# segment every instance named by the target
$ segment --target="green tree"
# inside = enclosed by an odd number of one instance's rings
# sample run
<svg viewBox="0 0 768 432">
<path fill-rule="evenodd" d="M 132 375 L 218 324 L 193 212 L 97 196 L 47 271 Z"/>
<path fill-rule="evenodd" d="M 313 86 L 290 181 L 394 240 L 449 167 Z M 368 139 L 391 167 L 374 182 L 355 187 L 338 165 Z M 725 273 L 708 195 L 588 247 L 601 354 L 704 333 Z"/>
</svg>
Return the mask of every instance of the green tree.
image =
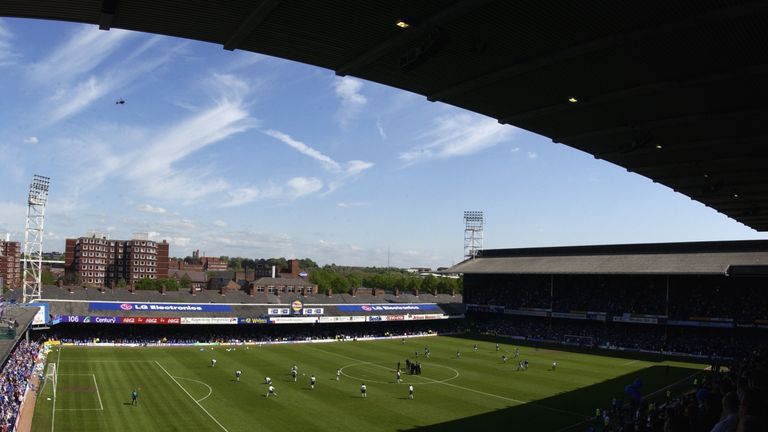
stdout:
<svg viewBox="0 0 768 432">
<path fill-rule="evenodd" d="M 48 270 L 43 270 L 41 276 L 41 283 L 44 285 L 55 285 L 57 279 L 55 275 Z"/>
<path fill-rule="evenodd" d="M 125 279 L 121 277 L 118 281 L 117 283 L 117 287 L 121 288 L 125 288 L 127 285 L 127 283 Z"/>
<path fill-rule="evenodd" d="M 431 275 L 428 275 L 422 279 L 421 288 L 423 292 L 427 292 L 431 293 L 437 286 L 438 283 L 437 278 L 430 274 Z"/>
<path fill-rule="evenodd" d="M 318 268 L 319 267 L 317 263 L 311 259 L 309 258 L 304 258 L 299 261 L 299 267 L 306 270 Z"/>
<path fill-rule="evenodd" d="M 160 290 L 160 287 L 165 287 L 166 291 L 178 291 L 180 288 L 180 284 L 178 280 L 167 278 L 156 279 L 156 289 Z"/>
<path fill-rule="evenodd" d="M 242 270 L 242 258 L 238 257 L 231 257 L 233 258 L 229 258 L 228 264 L 228 268 L 235 271 L 239 271 Z"/>
<path fill-rule="evenodd" d="M 159 287 L 157 283 L 157 280 L 148 278 L 143 278 L 138 280 L 134 284 L 134 288 L 138 290 L 158 290 Z"/>
<path fill-rule="evenodd" d="M 190 276 L 186 273 L 181 277 L 180 282 L 181 289 L 182 288 L 191 288 L 192 286 L 192 280 Z"/>
<path fill-rule="evenodd" d="M 415 277 L 411 277 L 409 280 L 408 289 L 413 292 L 415 293 L 416 291 L 421 289 L 422 281 L 421 277 L 416 276 Z"/>
</svg>

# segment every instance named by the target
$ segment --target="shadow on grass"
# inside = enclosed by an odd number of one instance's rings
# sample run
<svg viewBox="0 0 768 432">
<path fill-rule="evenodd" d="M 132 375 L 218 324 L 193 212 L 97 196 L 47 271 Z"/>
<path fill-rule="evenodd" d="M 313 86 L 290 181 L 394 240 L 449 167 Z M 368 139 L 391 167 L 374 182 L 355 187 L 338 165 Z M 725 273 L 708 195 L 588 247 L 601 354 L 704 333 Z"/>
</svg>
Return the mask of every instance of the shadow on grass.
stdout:
<svg viewBox="0 0 768 432">
<path fill-rule="evenodd" d="M 420 432 L 468 431 L 516 429 L 534 432 L 550 432 L 557 431 L 590 419 L 597 407 L 604 408 L 610 406 L 612 398 L 628 401 L 630 397 L 624 392 L 624 388 L 639 378 L 642 382 L 641 393 L 645 395 L 682 380 L 683 381 L 702 370 L 692 368 L 656 366 L 646 368 L 589 386 L 527 403 L 472 416 L 426 426 L 416 426 L 410 429 L 401 429 L 399 431 Z M 573 431 L 585 431 L 590 423 L 586 423 L 581 427 L 566 430 Z"/>
<path fill-rule="evenodd" d="M 461 334 L 450 335 L 450 337 L 461 339 L 465 339 L 470 343 L 474 343 L 478 341 L 484 341 L 492 343 L 502 343 L 508 345 L 512 345 L 569 352 L 579 353 L 652 362 L 661 362 L 667 360 L 671 360 L 692 363 L 708 363 L 705 360 L 682 356 L 677 356 L 655 352 L 620 351 L 601 348 L 562 344 L 551 342 L 515 339 L 510 337 L 490 335 L 490 334 L 467 333 Z"/>
</svg>

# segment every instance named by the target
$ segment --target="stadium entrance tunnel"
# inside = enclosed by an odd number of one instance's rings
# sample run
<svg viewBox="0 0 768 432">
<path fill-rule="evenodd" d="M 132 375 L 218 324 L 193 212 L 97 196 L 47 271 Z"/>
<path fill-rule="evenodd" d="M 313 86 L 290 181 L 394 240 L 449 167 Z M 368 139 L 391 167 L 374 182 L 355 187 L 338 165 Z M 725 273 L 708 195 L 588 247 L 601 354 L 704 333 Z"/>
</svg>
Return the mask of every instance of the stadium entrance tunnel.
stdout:
<svg viewBox="0 0 768 432">
<path fill-rule="evenodd" d="M 694 368 L 658 365 L 646 368 L 589 386 L 541 399 L 481 414 L 426 426 L 419 426 L 409 429 L 398 429 L 402 432 L 441 432 L 481 430 L 518 429 L 530 432 L 561 432 L 586 430 L 594 419 L 595 407 L 605 408 L 609 406 L 613 397 L 627 402 L 630 397 L 625 391 L 626 386 L 639 379 L 644 383 L 642 388 L 646 396 L 658 391 L 673 383 L 690 384 L 694 376 L 704 370 Z"/>
</svg>

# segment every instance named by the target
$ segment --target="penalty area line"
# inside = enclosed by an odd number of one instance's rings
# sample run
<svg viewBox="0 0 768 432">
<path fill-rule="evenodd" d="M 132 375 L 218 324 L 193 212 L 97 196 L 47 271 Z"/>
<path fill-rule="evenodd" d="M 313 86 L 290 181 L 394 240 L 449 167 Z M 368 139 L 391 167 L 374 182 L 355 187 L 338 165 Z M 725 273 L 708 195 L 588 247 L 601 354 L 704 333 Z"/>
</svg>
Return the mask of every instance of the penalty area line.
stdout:
<svg viewBox="0 0 768 432">
<path fill-rule="evenodd" d="M 200 409 L 207 414 L 224 432 L 229 432 L 223 425 L 200 404 L 174 377 L 158 362 L 154 360 L 154 363 L 164 371 L 166 375 L 174 381 L 184 392 L 191 400 L 197 404 Z"/>
</svg>

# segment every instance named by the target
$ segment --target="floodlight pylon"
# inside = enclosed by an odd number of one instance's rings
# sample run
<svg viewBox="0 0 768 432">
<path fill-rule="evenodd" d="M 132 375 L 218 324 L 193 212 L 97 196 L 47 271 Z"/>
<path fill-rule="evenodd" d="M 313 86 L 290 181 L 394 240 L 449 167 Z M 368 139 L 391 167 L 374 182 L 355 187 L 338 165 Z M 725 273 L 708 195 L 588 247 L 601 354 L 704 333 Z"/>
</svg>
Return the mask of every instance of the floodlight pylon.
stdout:
<svg viewBox="0 0 768 432">
<path fill-rule="evenodd" d="M 465 259 L 474 259 L 477 255 L 478 251 L 482 249 L 483 245 L 484 215 L 482 211 L 464 211 L 464 218 L 465 225 L 464 234 L 464 255 Z"/>
<path fill-rule="evenodd" d="M 42 250 L 44 235 L 44 221 L 50 183 L 50 178 L 38 175 L 34 175 L 29 191 L 24 240 L 23 303 L 41 299 Z"/>
</svg>

